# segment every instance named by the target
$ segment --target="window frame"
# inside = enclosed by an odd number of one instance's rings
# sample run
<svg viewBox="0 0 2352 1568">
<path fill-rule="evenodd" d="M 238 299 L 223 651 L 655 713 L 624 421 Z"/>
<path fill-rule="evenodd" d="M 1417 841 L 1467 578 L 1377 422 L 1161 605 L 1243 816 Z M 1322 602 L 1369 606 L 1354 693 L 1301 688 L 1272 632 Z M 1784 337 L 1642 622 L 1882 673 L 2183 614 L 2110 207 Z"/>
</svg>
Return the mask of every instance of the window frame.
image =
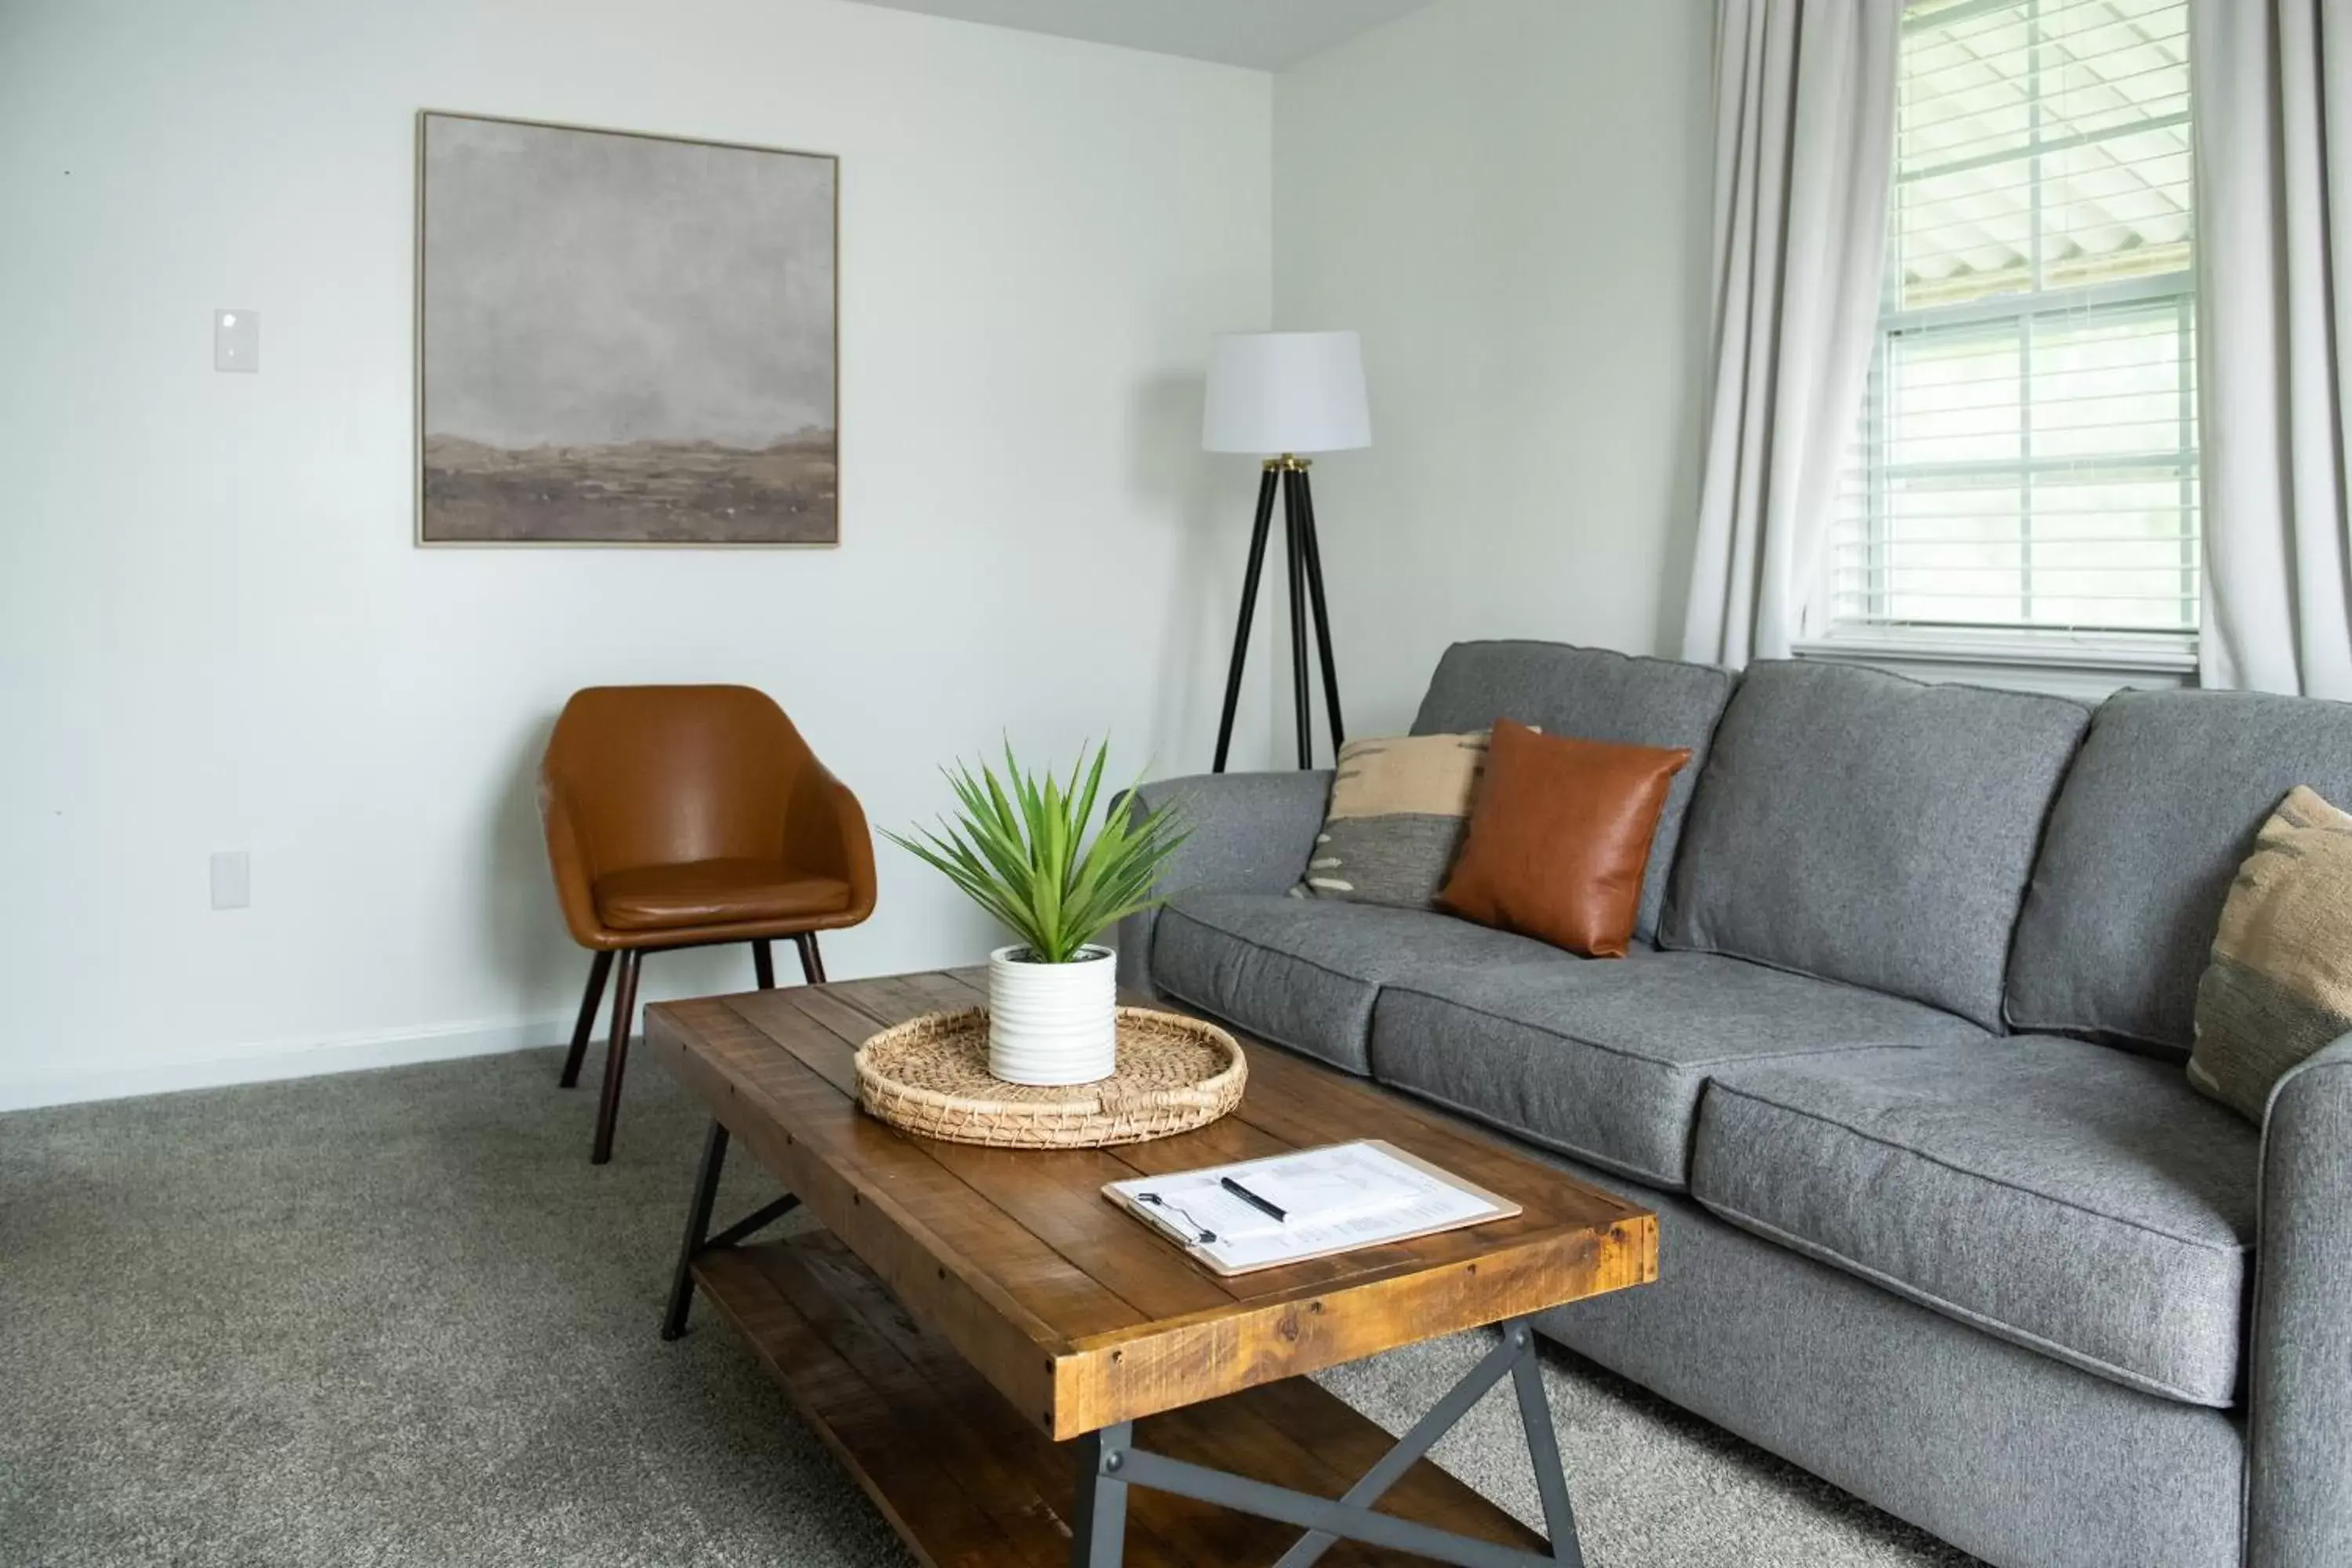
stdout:
<svg viewBox="0 0 2352 1568">
<path fill-rule="evenodd" d="M 2042 458 L 2042 471 L 2080 474 L 2111 468 L 2118 477 L 2155 467 L 2178 479 L 2184 516 L 2193 521 L 2182 547 L 2183 601 L 2193 611 L 2189 627 L 2116 630 L 1891 618 L 1884 571 L 1864 573 L 1863 616 L 1841 615 L 1840 566 L 1840 540 L 1852 537 L 1836 516 L 1825 527 L 1801 656 L 1989 667 L 2041 666 L 2115 673 L 2179 675 L 2198 668 L 2203 585 L 2201 495 L 2202 456 L 2197 391 L 2199 278 L 2193 242 L 2186 267 L 2164 273 L 1900 309 L 1897 246 L 1899 159 L 1889 172 L 1888 264 L 1884 269 L 1861 419 L 1861 531 L 1865 561 L 1883 561 L 1893 547 L 1891 489 L 1905 478 L 2014 473 L 2021 494 L 2021 605 L 2031 606 L 2033 501 L 2032 344 L 2037 325 L 2171 311 L 2178 351 L 2179 445 L 2128 453 Z M 1896 346 L 1905 336 L 1978 326 L 1995 337 L 2006 327 L 2019 345 L 2019 457 L 1896 465 L 1887 460 L 1889 374 Z M 2017 151 L 1919 172 L 1918 179 L 1946 174 L 1972 163 L 2020 157 L 2036 161 L 2031 226 L 2034 275 L 2040 275 L 2044 210 L 2039 159 L 2052 153 L 2190 122 L 2194 109 L 2043 141 L 2038 69 L 2028 140 Z M 1976 15 L 2019 5 L 2021 0 L 1984 0 L 1958 9 Z M 2039 24 L 2040 0 L 2020 5 L 2031 25 Z M 1949 21 L 1948 12 L 1928 17 L 1929 24 Z"/>
</svg>

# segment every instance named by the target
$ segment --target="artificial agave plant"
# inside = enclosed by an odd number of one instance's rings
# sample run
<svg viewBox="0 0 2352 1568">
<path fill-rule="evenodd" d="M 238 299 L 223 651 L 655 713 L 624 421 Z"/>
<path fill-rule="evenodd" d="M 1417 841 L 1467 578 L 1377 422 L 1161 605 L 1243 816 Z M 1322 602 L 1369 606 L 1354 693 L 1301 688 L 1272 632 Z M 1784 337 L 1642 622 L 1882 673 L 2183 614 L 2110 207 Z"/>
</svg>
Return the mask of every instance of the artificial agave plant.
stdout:
<svg viewBox="0 0 2352 1568">
<path fill-rule="evenodd" d="M 1012 930 L 1034 963 L 1065 963 L 1078 960 L 1093 939 L 1122 919 L 1160 902 L 1153 890 L 1185 834 L 1175 802 L 1138 816 L 1111 802 L 1090 842 L 1086 839 L 1108 757 L 1108 743 L 1091 752 L 1083 744 L 1066 784 L 1047 770 L 1040 776 L 1024 772 L 1007 742 L 1003 778 L 984 763 L 975 772 L 961 763 L 943 771 L 963 808 L 937 833 L 918 826 L 915 839 L 885 831 L 887 837 L 941 871 L 984 910 Z"/>
</svg>

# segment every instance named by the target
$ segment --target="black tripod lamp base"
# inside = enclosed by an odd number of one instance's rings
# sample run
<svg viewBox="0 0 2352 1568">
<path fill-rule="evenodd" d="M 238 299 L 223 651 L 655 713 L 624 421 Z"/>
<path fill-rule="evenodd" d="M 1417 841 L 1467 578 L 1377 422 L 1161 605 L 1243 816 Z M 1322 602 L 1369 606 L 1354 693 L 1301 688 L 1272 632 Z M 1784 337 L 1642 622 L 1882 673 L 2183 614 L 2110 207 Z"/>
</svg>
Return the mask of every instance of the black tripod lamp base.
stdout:
<svg viewBox="0 0 2352 1568">
<path fill-rule="evenodd" d="M 1249 641 L 1270 532 L 1277 483 L 1283 498 L 1297 765 L 1303 770 L 1312 767 L 1313 736 L 1307 649 L 1310 611 L 1334 757 L 1344 740 L 1340 700 L 1309 480 L 1310 460 L 1287 454 L 1265 462 L 1214 757 L 1213 772 L 1226 771 Z"/>
</svg>

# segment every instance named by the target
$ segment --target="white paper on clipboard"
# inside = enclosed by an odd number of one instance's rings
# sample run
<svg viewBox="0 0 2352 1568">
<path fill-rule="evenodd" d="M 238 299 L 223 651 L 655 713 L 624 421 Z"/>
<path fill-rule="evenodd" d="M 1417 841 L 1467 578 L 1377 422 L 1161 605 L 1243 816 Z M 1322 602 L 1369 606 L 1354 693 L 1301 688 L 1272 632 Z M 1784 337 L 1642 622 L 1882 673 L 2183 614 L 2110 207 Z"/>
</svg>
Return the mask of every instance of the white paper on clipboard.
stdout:
<svg viewBox="0 0 2352 1568">
<path fill-rule="evenodd" d="M 1234 1275 L 1465 1226 L 1519 1214 L 1521 1206 L 1458 1178 L 1382 1141 L 1365 1140 L 1188 1172 L 1106 1184 L 1104 1194 L 1172 1239 L 1220 1275 Z M 1260 1194 L 1296 1200 L 1299 1207 L 1277 1223 L 1223 1185 L 1227 1176 Z"/>
</svg>

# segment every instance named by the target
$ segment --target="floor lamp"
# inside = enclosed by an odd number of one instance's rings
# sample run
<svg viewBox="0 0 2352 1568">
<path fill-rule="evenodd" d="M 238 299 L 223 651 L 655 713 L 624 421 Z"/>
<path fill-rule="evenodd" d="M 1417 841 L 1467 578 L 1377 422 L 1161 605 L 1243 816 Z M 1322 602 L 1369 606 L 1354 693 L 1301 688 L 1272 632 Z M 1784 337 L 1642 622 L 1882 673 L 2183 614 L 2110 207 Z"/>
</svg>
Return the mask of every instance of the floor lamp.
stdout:
<svg viewBox="0 0 2352 1568">
<path fill-rule="evenodd" d="M 1204 405 L 1203 446 L 1208 451 L 1256 454 L 1265 458 L 1213 770 L 1225 772 L 1278 484 L 1284 509 L 1298 767 L 1312 766 L 1312 725 L 1307 647 L 1310 604 L 1333 752 L 1343 742 L 1343 723 L 1306 454 L 1366 447 L 1370 444 L 1369 411 L 1359 336 L 1355 331 L 1234 333 L 1213 343 Z"/>
</svg>

